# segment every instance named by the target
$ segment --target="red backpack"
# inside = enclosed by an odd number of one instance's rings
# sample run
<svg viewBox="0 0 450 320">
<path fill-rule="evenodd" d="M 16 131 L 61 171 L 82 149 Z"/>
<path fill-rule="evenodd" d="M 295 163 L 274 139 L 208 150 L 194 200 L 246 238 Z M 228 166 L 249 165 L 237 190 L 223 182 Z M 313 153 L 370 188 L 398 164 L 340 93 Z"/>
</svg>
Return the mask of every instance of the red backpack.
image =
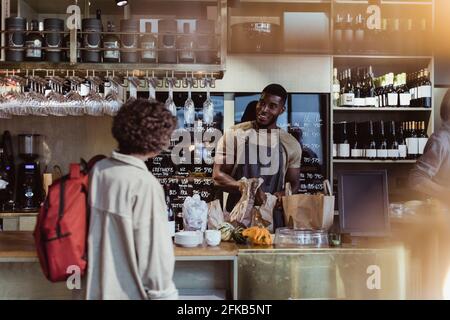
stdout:
<svg viewBox="0 0 450 320">
<path fill-rule="evenodd" d="M 64 281 L 73 273 L 73 266 L 77 266 L 82 276 L 84 275 L 87 264 L 87 240 L 89 215 L 88 196 L 88 173 L 90 168 L 99 160 L 103 158 L 102 156 L 96 156 L 85 165 L 85 169 L 82 169 L 80 164 L 75 163 L 70 165 L 70 173 L 55 181 L 50 187 L 43 206 L 41 206 L 34 232 L 35 243 L 41 267 L 47 279 L 53 282 Z"/>
</svg>

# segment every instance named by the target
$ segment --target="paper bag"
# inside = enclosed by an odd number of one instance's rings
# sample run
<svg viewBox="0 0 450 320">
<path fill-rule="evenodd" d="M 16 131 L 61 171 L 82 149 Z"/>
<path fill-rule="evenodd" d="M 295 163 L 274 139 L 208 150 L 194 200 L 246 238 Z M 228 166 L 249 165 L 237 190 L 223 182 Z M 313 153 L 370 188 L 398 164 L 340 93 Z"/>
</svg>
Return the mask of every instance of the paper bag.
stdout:
<svg viewBox="0 0 450 320">
<path fill-rule="evenodd" d="M 235 206 L 230 214 L 230 222 L 236 221 L 248 227 L 251 225 L 252 219 L 252 211 L 254 207 L 254 200 L 256 192 L 263 182 L 263 178 L 254 178 L 248 179 L 244 177 L 239 181 L 241 185 L 240 189 L 241 191 L 241 198 Z"/>
<path fill-rule="evenodd" d="M 220 225 L 224 222 L 224 214 L 221 208 L 220 202 L 219 200 L 215 200 L 213 201 L 208 203 L 208 229 L 212 230 L 217 229 L 218 229 Z"/>
<path fill-rule="evenodd" d="M 331 188 L 327 179 L 324 182 L 324 188 L 325 194 L 307 195 L 309 194 L 298 194 L 282 197 L 285 221 L 287 226 L 296 229 L 307 229 L 327 231 L 332 226 L 334 217 L 334 196 L 331 195 Z"/>
<path fill-rule="evenodd" d="M 252 221 L 251 226 L 258 226 L 267 228 L 273 234 L 273 210 L 275 206 L 277 201 L 277 197 L 269 193 L 265 193 L 266 197 L 266 201 L 259 208 L 255 207 L 251 214 L 252 214 Z"/>
</svg>

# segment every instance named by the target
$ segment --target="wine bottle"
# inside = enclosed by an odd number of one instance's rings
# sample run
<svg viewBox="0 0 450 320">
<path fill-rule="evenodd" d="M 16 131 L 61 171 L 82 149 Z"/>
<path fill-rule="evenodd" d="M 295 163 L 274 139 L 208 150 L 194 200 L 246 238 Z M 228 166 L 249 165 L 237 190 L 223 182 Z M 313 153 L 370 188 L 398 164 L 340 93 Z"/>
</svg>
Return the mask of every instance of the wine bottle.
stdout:
<svg viewBox="0 0 450 320">
<path fill-rule="evenodd" d="M 407 144 L 405 139 L 405 135 L 404 131 L 405 123 L 401 123 L 403 124 L 399 126 L 398 136 L 397 137 L 399 153 L 399 159 L 406 159 L 407 157 Z"/>
<path fill-rule="evenodd" d="M 344 82 L 343 92 L 341 95 L 341 106 L 346 107 L 353 107 L 355 103 L 355 95 L 353 86 L 352 82 L 351 71 L 352 70 L 348 69 L 345 74 L 346 79 Z"/>
<path fill-rule="evenodd" d="M 364 107 L 365 105 L 365 99 L 363 95 L 363 91 L 361 81 L 360 70 L 359 67 L 356 71 L 356 75 L 354 79 L 354 96 L 355 94 L 354 105 L 356 107 Z"/>
<path fill-rule="evenodd" d="M 360 144 L 360 138 L 358 134 L 358 123 L 355 122 L 354 125 L 354 133 L 352 138 L 351 151 L 351 159 L 359 159 L 363 158 L 363 149 Z"/>
<path fill-rule="evenodd" d="M 368 107 L 377 107 L 376 91 L 373 74 L 372 67 L 373 66 L 369 66 L 369 71 L 368 69 L 367 77 L 365 82 L 366 86 L 365 101 L 365 106 Z"/>
<path fill-rule="evenodd" d="M 347 134 L 347 122 L 344 121 L 342 124 L 342 135 L 341 140 L 338 146 L 338 157 L 342 159 L 348 159 L 350 156 L 350 145 Z"/>
<path fill-rule="evenodd" d="M 419 107 L 427 108 L 431 108 L 432 106 L 432 84 L 429 77 L 429 72 L 427 69 L 423 69 L 421 73 L 421 77 L 420 82 L 418 88 L 418 100 Z"/>
<path fill-rule="evenodd" d="M 366 148 L 365 153 L 366 158 L 373 160 L 377 158 L 377 147 L 374 135 L 373 121 L 369 121 L 369 131 Z"/>
<path fill-rule="evenodd" d="M 408 159 L 417 159 L 419 148 L 418 141 L 417 133 L 416 131 L 415 122 L 411 120 L 410 125 L 410 129 L 409 136 L 407 140 L 408 155 Z"/>
<path fill-rule="evenodd" d="M 340 83 L 337 76 L 337 68 L 334 68 L 333 73 L 333 108 L 337 107 L 339 106 L 340 98 L 340 92 L 341 88 L 340 87 Z"/>
<path fill-rule="evenodd" d="M 395 91 L 394 86 L 394 74 L 390 72 L 387 76 L 385 94 L 385 107 L 388 107 L 393 108 L 398 106 L 398 93 Z"/>
<path fill-rule="evenodd" d="M 425 147 L 428 141 L 428 136 L 425 129 L 425 122 L 423 121 L 421 122 L 420 123 L 420 129 L 418 135 L 418 156 L 419 156 L 423 155 Z"/>
<path fill-rule="evenodd" d="M 399 75 L 399 85 L 397 89 L 397 91 L 399 98 L 399 107 L 410 107 L 411 95 L 406 83 L 407 83 L 406 77 L 406 73 L 403 73 Z"/>
<path fill-rule="evenodd" d="M 396 135 L 396 130 L 395 121 L 391 121 L 390 126 L 390 133 L 388 143 L 388 156 L 387 158 L 391 160 L 398 160 L 399 158 L 399 144 Z"/>
<path fill-rule="evenodd" d="M 387 141 L 385 135 L 384 121 L 380 121 L 380 134 L 377 146 L 377 158 L 381 160 L 386 160 L 388 156 L 387 145 Z"/>
</svg>

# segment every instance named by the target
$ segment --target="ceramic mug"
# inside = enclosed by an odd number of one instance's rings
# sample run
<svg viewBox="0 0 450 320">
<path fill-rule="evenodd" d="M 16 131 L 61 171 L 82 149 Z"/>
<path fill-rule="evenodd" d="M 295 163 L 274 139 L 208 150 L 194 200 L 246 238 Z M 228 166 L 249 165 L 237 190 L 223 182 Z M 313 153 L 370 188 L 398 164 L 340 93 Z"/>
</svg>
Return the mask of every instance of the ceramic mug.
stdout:
<svg viewBox="0 0 450 320">
<path fill-rule="evenodd" d="M 221 232 L 218 230 L 207 230 L 205 231 L 205 235 L 206 243 L 210 246 L 217 246 L 220 244 L 221 240 Z"/>
</svg>

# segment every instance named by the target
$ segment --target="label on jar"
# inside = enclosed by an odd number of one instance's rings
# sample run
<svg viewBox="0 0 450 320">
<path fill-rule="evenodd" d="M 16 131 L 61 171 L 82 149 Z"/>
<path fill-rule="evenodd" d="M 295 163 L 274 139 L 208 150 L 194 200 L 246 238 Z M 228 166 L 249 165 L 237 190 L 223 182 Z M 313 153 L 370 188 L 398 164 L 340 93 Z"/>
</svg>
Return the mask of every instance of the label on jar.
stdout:
<svg viewBox="0 0 450 320">
<path fill-rule="evenodd" d="M 119 59 L 120 54 L 119 50 L 105 50 L 104 53 L 104 58 L 113 59 Z M 117 42 L 113 41 L 109 42 L 104 42 L 104 47 L 107 48 L 115 49 L 119 49 Z"/>
<path fill-rule="evenodd" d="M 26 53 L 26 57 L 29 58 L 41 58 L 42 56 L 42 48 L 41 50 L 42 45 L 41 41 L 37 40 L 30 41 L 26 41 L 26 43 L 25 43 L 27 48 Z"/>
</svg>

